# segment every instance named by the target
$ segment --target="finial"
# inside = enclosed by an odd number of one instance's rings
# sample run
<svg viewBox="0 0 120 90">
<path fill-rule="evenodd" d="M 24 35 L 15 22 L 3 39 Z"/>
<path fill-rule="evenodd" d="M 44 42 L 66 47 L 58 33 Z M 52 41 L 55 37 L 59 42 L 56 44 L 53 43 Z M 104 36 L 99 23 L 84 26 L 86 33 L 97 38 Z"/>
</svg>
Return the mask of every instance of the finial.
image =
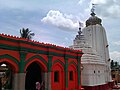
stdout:
<svg viewBox="0 0 120 90">
<path fill-rule="evenodd" d="M 79 20 L 79 28 L 83 27 L 83 22 L 82 24 Z"/>
<path fill-rule="evenodd" d="M 95 5 L 98 5 L 93 3 L 92 2 L 91 14 L 91 16 L 95 16 L 96 15 L 95 12 Z"/>
<path fill-rule="evenodd" d="M 78 34 L 81 35 L 82 31 L 81 32 L 81 27 L 83 27 L 83 22 L 82 24 L 79 20 L 79 29 Z"/>
</svg>

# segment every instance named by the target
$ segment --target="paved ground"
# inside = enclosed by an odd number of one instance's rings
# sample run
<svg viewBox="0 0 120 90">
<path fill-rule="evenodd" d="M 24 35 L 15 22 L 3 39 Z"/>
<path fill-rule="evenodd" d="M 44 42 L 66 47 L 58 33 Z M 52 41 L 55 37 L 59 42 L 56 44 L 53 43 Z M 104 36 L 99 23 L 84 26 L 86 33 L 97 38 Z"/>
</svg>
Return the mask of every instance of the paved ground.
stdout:
<svg viewBox="0 0 120 90">
<path fill-rule="evenodd" d="M 120 90 L 120 89 L 111 89 L 114 90 Z"/>
<path fill-rule="evenodd" d="M 117 86 L 120 87 L 120 83 L 119 82 Z M 115 90 L 120 90 L 120 89 L 112 89 Z"/>
</svg>

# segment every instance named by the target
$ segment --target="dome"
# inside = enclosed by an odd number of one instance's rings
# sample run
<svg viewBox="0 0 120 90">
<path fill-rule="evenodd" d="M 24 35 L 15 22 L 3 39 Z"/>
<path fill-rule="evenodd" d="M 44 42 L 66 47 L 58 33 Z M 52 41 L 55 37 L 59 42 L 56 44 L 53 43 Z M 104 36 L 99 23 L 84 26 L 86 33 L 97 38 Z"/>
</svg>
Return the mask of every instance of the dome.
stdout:
<svg viewBox="0 0 120 90">
<path fill-rule="evenodd" d="M 94 11 L 92 14 L 91 12 L 91 16 L 86 22 L 86 27 L 90 25 L 97 25 L 95 24 L 103 25 L 101 24 L 102 20 L 96 16 L 95 15 Z"/>
</svg>

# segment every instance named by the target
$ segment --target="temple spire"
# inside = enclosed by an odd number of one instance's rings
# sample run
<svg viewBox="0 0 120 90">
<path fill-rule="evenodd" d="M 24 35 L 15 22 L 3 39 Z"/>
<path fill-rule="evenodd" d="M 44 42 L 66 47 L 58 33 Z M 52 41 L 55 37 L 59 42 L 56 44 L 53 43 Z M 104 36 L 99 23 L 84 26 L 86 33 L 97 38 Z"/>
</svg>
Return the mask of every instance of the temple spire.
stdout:
<svg viewBox="0 0 120 90">
<path fill-rule="evenodd" d="M 99 5 L 97 4 L 92 4 L 91 12 L 91 16 L 86 22 L 86 27 L 92 25 L 97 25 L 95 24 L 103 25 L 101 24 L 102 20 L 96 16 L 94 15 L 96 15 L 95 12 L 95 5 Z"/>
<path fill-rule="evenodd" d="M 95 16 L 96 15 L 95 12 L 95 5 L 96 5 L 98 4 L 93 4 L 92 2 L 91 14 L 91 16 Z"/>
<path fill-rule="evenodd" d="M 82 31 L 81 32 L 81 28 L 83 25 L 84 24 L 79 21 L 79 29 L 78 34 L 81 35 Z"/>
</svg>

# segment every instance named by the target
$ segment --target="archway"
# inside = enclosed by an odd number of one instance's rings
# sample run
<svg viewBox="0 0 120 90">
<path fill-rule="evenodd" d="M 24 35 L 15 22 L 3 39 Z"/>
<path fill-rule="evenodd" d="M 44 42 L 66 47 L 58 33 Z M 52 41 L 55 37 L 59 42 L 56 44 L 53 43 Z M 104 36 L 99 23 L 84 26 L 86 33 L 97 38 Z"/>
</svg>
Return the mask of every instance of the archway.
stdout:
<svg viewBox="0 0 120 90">
<path fill-rule="evenodd" d="M 39 64 L 36 62 L 31 63 L 27 68 L 26 71 L 25 87 L 25 89 L 28 90 L 36 90 L 36 82 L 42 83 L 43 78 L 43 74 L 42 71 L 43 71 Z"/>
<path fill-rule="evenodd" d="M 1 62 L 0 65 L 0 85 L 1 83 L 0 88 L 9 89 L 12 89 L 13 87 L 13 81 L 14 77 L 13 79 L 14 73 L 15 73 L 13 68 L 9 63 L 5 62 Z M 1 90 L 2 89 L 0 89 L 0 90 Z"/>
<path fill-rule="evenodd" d="M 52 66 L 52 71 L 51 76 L 52 74 L 51 79 L 52 79 L 51 82 L 52 86 L 52 90 L 64 90 L 65 88 L 64 74 L 64 67 L 58 62 L 56 63 Z"/>
</svg>

